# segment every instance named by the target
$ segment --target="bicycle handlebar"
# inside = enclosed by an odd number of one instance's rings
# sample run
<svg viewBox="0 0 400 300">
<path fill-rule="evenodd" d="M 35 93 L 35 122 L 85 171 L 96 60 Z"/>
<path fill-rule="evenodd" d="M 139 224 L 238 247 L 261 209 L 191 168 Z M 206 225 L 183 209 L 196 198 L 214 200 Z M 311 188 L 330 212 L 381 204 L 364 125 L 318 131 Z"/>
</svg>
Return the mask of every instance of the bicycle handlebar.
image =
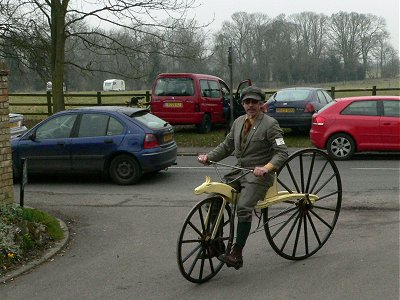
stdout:
<svg viewBox="0 0 400 300">
<path fill-rule="evenodd" d="M 253 169 L 249 169 L 235 166 L 221 163 L 219 162 L 211 161 L 210 159 L 209 163 L 212 164 L 214 164 L 223 166 L 228 167 L 235 169 L 242 170 L 250 172 L 251 172 L 255 171 Z"/>
</svg>

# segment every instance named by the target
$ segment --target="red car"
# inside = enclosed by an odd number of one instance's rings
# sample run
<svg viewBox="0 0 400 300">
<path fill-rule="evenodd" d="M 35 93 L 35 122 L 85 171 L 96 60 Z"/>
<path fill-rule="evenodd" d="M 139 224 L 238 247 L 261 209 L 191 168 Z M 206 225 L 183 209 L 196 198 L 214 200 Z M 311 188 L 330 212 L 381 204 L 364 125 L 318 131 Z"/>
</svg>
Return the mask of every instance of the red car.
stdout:
<svg viewBox="0 0 400 300">
<path fill-rule="evenodd" d="M 212 75 L 188 73 L 164 73 L 158 75 L 153 85 L 150 106 L 153 114 L 173 125 L 186 124 L 194 124 L 201 133 L 209 133 L 213 124 L 225 124 L 227 121 L 228 107 L 230 91 L 228 85 L 221 79 Z M 246 80 L 240 83 L 235 98 L 236 102 L 239 97 L 240 91 L 251 84 L 251 80 Z"/>
<path fill-rule="evenodd" d="M 361 96 L 359 97 L 353 97 L 337 99 L 323 108 L 317 113 L 313 115 L 312 122 L 312 127 L 310 131 L 310 138 L 314 146 L 320 149 L 326 149 L 329 155 L 336 160 L 345 160 L 350 158 L 355 152 L 376 151 L 400 151 L 400 96 Z"/>
</svg>

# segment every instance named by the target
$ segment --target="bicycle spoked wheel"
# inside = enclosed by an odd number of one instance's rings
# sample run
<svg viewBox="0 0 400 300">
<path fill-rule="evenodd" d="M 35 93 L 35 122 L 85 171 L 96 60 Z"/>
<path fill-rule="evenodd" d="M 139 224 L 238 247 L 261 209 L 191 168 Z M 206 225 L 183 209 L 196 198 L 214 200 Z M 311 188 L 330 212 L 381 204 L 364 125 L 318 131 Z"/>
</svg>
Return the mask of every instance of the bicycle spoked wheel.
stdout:
<svg viewBox="0 0 400 300">
<path fill-rule="evenodd" d="M 217 256 L 225 252 L 226 248 L 231 245 L 233 237 L 230 233 L 231 223 L 231 210 L 229 206 L 225 204 L 224 213 L 217 231 L 216 239 L 212 239 L 211 235 L 216 225 L 216 217 L 221 207 L 222 199 L 217 196 L 212 198 L 204 199 L 194 206 L 184 221 L 177 243 L 177 260 L 180 272 L 186 279 L 192 282 L 199 283 L 205 282 L 215 276 L 223 267 L 223 263 L 218 260 Z"/>
<path fill-rule="evenodd" d="M 298 151 L 288 157 L 278 174 L 278 190 L 293 193 L 302 193 L 304 196 L 279 203 L 263 209 L 263 217 L 265 233 L 270 244 L 276 253 L 287 259 L 298 260 L 306 258 L 314 254 L 323 246 L 330 236 L 338 219 L 342 198 L 342 189 L 340 175 L 334 162 L 327 154 L 320 150 L 311 148 Z"/>
</svg>

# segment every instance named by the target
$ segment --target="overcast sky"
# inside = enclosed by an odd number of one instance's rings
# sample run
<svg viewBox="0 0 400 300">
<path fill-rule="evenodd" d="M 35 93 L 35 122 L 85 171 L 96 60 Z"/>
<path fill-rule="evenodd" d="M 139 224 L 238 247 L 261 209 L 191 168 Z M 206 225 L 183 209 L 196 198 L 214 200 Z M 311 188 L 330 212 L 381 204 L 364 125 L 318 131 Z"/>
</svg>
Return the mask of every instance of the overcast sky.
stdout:
<svg viewBox="0 0 400 300">
<path fill-rule="evenodd" d="M 392 45 L 399 50 L 399 0 L 336 0 L 332 1 L 310 0 L 196 0 L 196 3 L 201 5 L 189 14 L 193 16 L 201 23 L 207 23 L 215 19 L 210 26 L 210 30 L 220 29 L 222 25 L 223 21 L 231 21 L 232 14 L 242 11 L 249 13 L 254 13 L 259 12 L 267 15 L 272 18 L 282 14 L 288 15 L 308 11 L 319 13 L 329 16 L 340 11 L 363 13 L 368 13 L 385 18 L 387 24 L 387 28 L 391 35 Z"/>
</svg>

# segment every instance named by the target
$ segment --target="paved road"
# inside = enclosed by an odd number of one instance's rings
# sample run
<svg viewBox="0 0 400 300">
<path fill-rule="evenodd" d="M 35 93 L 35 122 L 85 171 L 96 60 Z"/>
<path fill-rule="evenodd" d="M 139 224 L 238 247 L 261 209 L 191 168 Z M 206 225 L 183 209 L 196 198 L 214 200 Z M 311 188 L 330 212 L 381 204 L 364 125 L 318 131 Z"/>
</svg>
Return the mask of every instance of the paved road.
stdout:
<svg viewBox="0 0 400 300">
<path fill-rule="evenodd" d="M 179 157 L 177 166 L 155 176 L 146 178 L 138 185 L 126 187 L 116 186 L 109 182 L 98 179 L 70 178 L 31 181 L 27 187 L 25 198 L 27 204 L 51 212 L 64 220 L 70 227 L 71 239 L 66 249 L 52 260 L 24 275 L 0 285 L 0 299 L 222 299 L 399 299 L 399 162 L 396 157 L 375 158 L 361 157 L 351 161 L 337 163 L 342 175 L 344 195 L 342 212 L 336 228 L 327 244 L 313 257 L 297 262 L 288 261 L 276 255 L 268 244 L 263 231 L 251 236 L 245 252 L 245 266 L 238 271 L 225 268 L 210 281 L 199 286 L 188 282 L 178 272 L 175 254 L 177 233 L 187 212 L 197 199 L 192 195 L 192 187 L 202 182 L 205 174 L 210 174 L 210 169 L 199 166 L 192 157 Z M 19 186 L 14 186 L 17 197 Z"/>
</svg>

